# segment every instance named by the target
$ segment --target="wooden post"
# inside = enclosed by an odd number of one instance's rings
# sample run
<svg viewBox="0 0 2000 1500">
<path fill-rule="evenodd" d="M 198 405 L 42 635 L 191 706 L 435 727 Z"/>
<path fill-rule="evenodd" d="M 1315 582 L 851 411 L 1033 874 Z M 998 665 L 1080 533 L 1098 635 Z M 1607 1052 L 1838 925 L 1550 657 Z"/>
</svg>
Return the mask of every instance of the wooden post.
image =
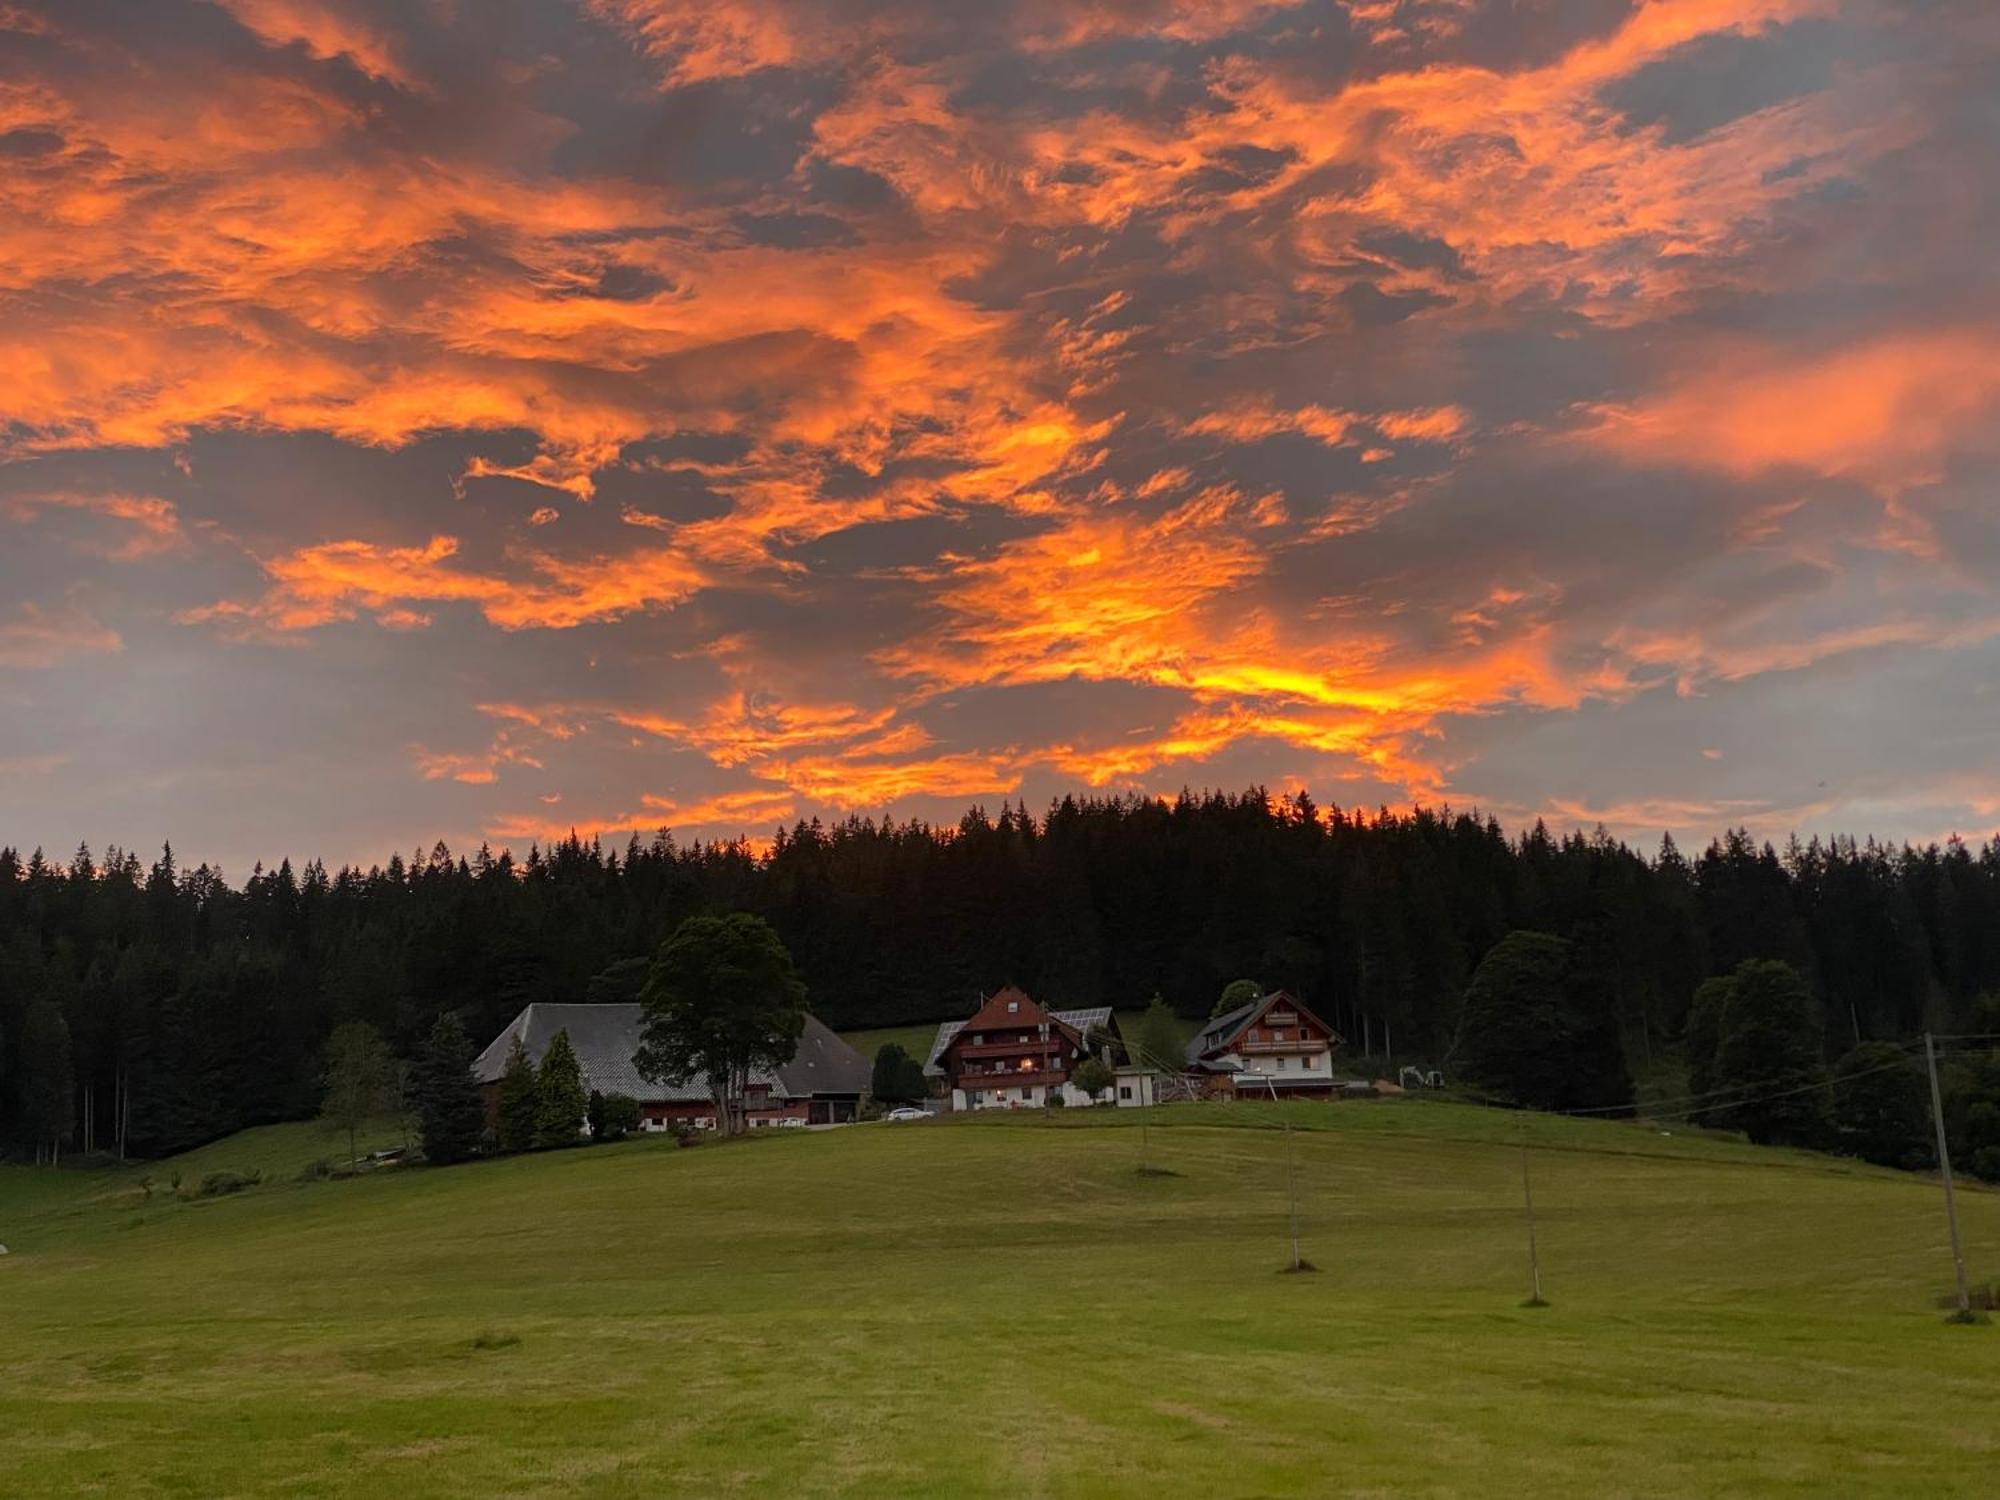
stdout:
<svg viewBox="0 0 2000 1500">
<path fill-rule="evenodd" d="M 1521 1147 L 1521 1165 L 1531 1278 L 1531 1297 L 1524 1305 L 1530 1307 L 1542 1307 L 1548 1305 L 1543 1296 L 1539 1272 L 1538 1253 L 1529 1164 L 1529 1151 L 1525 1140 Z"/>
<path fill-rule="evenodd" d="M 1941 1101 L 1941 1094 L 1932 1035 L 1925 1033 L 1925 1050 L 1937 1146 L 1943 1183 L 1956 1281 L 1956 1310 L 1949 1321 L 1960 1323 L 1971 1323 L 1977 1321 L 1971 1309 L 1955 1200 L 1954 1187 Z"/>
<path fill-rule="evenodd" d="M 1299 1243 L 1296 1179 L 1291 1127 L 1288 1120 L 1284 1126 L 1287 1161 L 1288 1190 L 1290 1201 L 1290 1231 L 1292 1258 L 1291 1270 L 1298 1271 L 1302 1264 Z"/>
</svg>

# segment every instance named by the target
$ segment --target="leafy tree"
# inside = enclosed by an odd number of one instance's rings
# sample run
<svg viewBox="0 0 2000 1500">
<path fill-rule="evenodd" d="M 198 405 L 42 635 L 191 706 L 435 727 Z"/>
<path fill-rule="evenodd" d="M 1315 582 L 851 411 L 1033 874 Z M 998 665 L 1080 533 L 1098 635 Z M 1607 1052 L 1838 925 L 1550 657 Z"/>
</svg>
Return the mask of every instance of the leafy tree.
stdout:
<svg viewBox="0 0 2000 1500">
<path fill-rule="evenodd" d="M 396 1084 L 394 1061 L 380 1034 L 365 1022 L 356 1021 L 337 1026 L 327 1042 L 323 1087 L 322 1118 L 348 1134 L 350 1149 L 350 1169 L 358 1166 L 357 1132 L 364 1123 L 391 1105 Z"/>
<path fill-rule="evenodd" d="M 1501 1098 L 1530 1107 L 1555 1110 L 1613 1108 L 1630 1102 L 1631 1087 L 1618 1038 L 1616 1018 L 1588 977 L 1571 972 L 1572 945 L 1545 932 L 1511 931 L 1482 959 L 1467 990 L 1450 1063 L 1460 1079 Z"/>
<path fill-rule="evenodd" d="M 1715 1058 L 1720 1039 L 1723 1016 L 1736 986 L 1732 976 L 1715 976 L 1705 980 L 1695 989 L 1684 1027 L 1683 1043 L 1689 1067 L 1689 1093 L 1703 1096 L 1712 1090 Z"/>
<path fill-rule="evenodd" d="M 557 1030 L 541 1058 L 536 1084 L 533 1142 L 537 1147 L 552 1148 L 577 1144 L 587 1116 L 588 1104 L 579 1063 L 565 1029 Z"/>
<path fill-rule="evenodd" d="M 1258 981 L 1244 978 L 1232 981 L 1223 988 L 1211 1013 L 1211 1018 L 1223 1015 L 1260 997 L 1264 991 Z"/>
<path fill-rule="evenodd" d="M 1074 1070 L 1071 1079 L 1074 1086 L 1095 1099 L 1100 1097 L 1112 1087 L 1115 1081 L 1115 1075 L 1111 1066 L 1097 1056 L 1091 1056 L 1084 1059 Z"/>
<path fill-rule="evenodd" d="M 879 1101 L 891 1104 L 914 1103 L 923 1099 L 929 1092 L 922 1065 L 898 1043 L 887 1042 L 878 1049 L 873 1066 L 870 1093 Z"/>
<path fill-rule="evenodd" d="M 456 1012 L 447 1011 L 438 1016 L 407 1074 L 407 1102 L 415 1116 L 425 1159 L 433 1165 L 448 1165 L 465 1160 L 477 1153 L 486 1122 L 479 1086 L 472 1070 L 476 1053 Z"/>
<path fill-rule="evenodd" d="M 742 1130 L 743 1102 L 751 1072 L 783 1065 L 794 1055 L 804 1026 L 806 990 L 782 941 L 763 918 L 740 912 L 725 916 L 688 917 L 659 950 L 642 997 L 642 1045 L 635 1060 L 642 1076 L 658 1081 L 684 1082 L 705 1077 L 715 1102 L 718 1128 L 725 1136 Z"/>
<path fill-rule="evenodd" d="M 1829 1130 L 1828 1074 L 1822 1058 L 1820 1015 L 1798 970 L 1782 960 L 1748 959 L 1735 968 L 1732 985 L 1721 1019 L 1712 1078 L 1713 1088 L 1730 1092 L 1712 1108 L 1703 1108 L 1710 1124 L 1743 1131 L 1755 1144 L 1823 1145 Z"/>
<path fill-rule="evenodd" d="M 1840 1150 L 1881 1165 L 1911 1169 L 1922 1167 L 1934 1157 L 1927 1080 L 1916 1061 L 1892 1042 L 1865 1042 L 1848 1051 L 1834 1066 L 1832 1101 L 1835 1143 Z"/>
<path fill-rule="evenodd" d="M 632 1003 L 638 1000 L 651 971 L 651 959 L 643 955 L 615 961 L 589 979 L 584 998 L 589 1003 Z"/>
<path fill-rule="evenodd" d="M 498 1143 L 503 1152 L 518 1153 L 531 1149 L 535 1139 L 539 1100 L 538 1081 L 535 1067 L 517 1034 L 514 1040 L 500 1082 L 498 1094 Z"/>
<path fill-rule="evenodd" d="M 1184 1060 L 1183 1027 L 1160 993 L 1155 993 L 1133 1030 L 1129 1051 L 1134 1062 L 1147 1068 L 1165 1071 L 1179 1071 Z"/>
<path fill-rule="evenodd" d="M 600 1091 L 594 1089 L 589 1092 L 586 1110 L 586 1122 L 590 1138 L 593 1142 L 605 1140 L 606 1136 L 606 1096 Z"/>
</svg>

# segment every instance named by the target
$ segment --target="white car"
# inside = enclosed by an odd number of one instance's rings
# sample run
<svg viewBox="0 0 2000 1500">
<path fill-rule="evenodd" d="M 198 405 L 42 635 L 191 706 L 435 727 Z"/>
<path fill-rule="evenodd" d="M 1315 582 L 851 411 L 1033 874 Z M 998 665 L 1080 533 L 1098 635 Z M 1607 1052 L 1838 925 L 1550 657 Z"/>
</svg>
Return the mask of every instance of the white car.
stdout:
<svg viewBox="0 0 2000 1500">
<path fill-rule="evenodd" d="M 918 1121 L 929 1118 L 929 1113 L 921 1109 L 905 1105 L 888 1111 L 883 1117 L 885 1121 L 892 1122 Z"/>
</svg>

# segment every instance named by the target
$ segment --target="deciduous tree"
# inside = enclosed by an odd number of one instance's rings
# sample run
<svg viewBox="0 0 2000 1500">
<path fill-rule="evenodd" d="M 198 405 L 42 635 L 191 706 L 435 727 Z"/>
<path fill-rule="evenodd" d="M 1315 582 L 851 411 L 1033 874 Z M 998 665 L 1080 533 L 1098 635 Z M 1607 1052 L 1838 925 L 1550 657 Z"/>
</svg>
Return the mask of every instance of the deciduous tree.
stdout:
<svg viewBox="0 0 2000 1500">
<path fill-rule="evenodd" d="M 323 1079 L 324 1090 L 322 1112 L 325 1120 L 346 1132 L 350 1146 L 350 1168 L 358 1165 L 357 1132 L 362 1125 L 392 1104 L 395 1081 L 394 1060 L 379 1033 L 365 1022 L 349 1022 L 335 1028 L 328 1041 Z"/>
<path fill-rule="evenodd" d="M 727 1135 L 743 1128 L 743 1103 L 750 1074 L 789 1062 L 804 1028 L 806 991 L 781 940 L 762 918 L 740 912 L 725 916 L 692 916 L 661 946 L 642 997 L 642 1045 L 635 1061 L 643 1077 L 679 1083 L 705 1077 L 715 1102 L 718 1128 Z"/>
</svg>

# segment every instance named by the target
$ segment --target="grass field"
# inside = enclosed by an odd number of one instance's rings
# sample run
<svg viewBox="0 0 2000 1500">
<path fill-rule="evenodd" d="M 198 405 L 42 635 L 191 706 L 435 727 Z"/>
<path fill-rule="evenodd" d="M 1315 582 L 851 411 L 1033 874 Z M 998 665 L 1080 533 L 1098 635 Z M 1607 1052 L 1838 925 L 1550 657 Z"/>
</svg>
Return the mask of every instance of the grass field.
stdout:
<svg viewBox="0 0 2000 1500">
<path fill-rule="evenodd" d="M 688 1151 L 655 1139 L 444 1170 L 391 1169 L 346 1182 L 292 1183 L 297 1164 L 332 1151 L 288 1126 L 206 1149 L 204 1170 L 263 1163 L 268 1186 L 214 1202 L 138 1201 L 132 1173 L 0 1173 L 0 1488 L 10 1495 L 342 1496 L 665 1495 L 1990 1494 L 2000 1438 L 1991 1413 L 2000 1329 L 1948 1327 L 1932 1300 L 1951 1283 L 1939 1191 L 1929 1181 L 1724 1141 L 1408 1100 L 1372 1104 L 1178 1107 L 1149 1113 L 1148 1152 L 1177 1176 L 1140 1177 L 1138 1114 L 1076 1112 L 793 1133 Z M 1547 1309 L 1526 1310 L 1518 1141 L 1531 1138 Z M 1968 1191 L 1961 1203 L 1974 1271 L 1993 1269 L 2000 1196 Z M 1291 1119 L 1309 1275 L 1287 1276 L 1286 1119 Z"/>
</svg>

